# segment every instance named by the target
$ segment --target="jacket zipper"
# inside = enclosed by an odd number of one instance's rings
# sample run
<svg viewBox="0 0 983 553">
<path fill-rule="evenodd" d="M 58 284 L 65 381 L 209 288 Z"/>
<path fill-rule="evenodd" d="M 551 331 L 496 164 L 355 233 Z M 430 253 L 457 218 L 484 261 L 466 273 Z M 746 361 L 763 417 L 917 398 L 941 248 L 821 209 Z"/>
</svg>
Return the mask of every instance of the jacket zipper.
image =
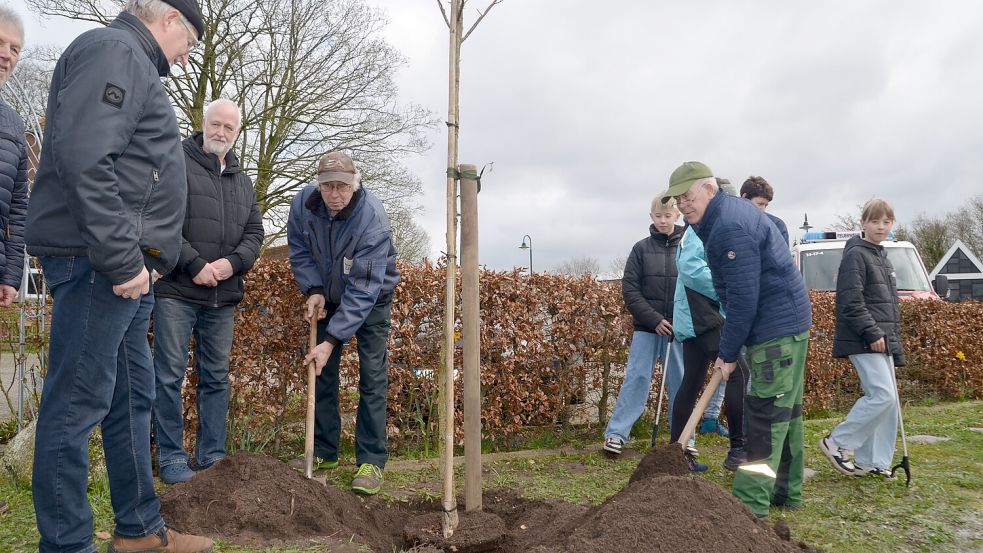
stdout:
<svg viewBox="0 0 983 553">
<path fill-rule="evenodd" d="M 152 172 L 152 180 L 144 197 L 140 212 L 137 228 L 138 240 L 142 237 L 143 231 L 143 221 L 147 214 L 152 194 L 160 179 L 159 169 L 153 167 Z"/>
<path fill-rule="evenodd" d="M 220 172 L 217 180 L 214 181 L 218 189 L 220 216 L 219 220 L 221 228 L 220 231 L 219 253 L 220 257 L 225 249 L 226 237 L 226 227 L 225 198 L 224 191 L 221 180 L 221 172 Z M 213 291 L 213 307 L 219 307 L 218 298 L 219 286 L 216 286 Z M 219 165 L 219 172 L 221 169 L 221 165 Z"/>
</svg>

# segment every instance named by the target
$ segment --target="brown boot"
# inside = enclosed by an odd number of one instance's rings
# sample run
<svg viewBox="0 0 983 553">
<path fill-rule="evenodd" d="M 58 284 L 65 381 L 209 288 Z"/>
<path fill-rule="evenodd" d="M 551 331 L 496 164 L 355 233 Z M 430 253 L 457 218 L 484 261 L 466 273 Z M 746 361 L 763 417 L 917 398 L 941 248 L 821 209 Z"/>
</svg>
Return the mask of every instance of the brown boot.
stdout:
<svg viewBox="0 0 983 553">
<path fill-rule="evenodd" d="M 212 553 L 213 541 L 209 538 L 187 534 L 182 534 L 171 528 L 166 526 L 157 532 L 140 538 L 125 538 L 115 535 L 108 548 L 108 553 Z"/>
</svg>

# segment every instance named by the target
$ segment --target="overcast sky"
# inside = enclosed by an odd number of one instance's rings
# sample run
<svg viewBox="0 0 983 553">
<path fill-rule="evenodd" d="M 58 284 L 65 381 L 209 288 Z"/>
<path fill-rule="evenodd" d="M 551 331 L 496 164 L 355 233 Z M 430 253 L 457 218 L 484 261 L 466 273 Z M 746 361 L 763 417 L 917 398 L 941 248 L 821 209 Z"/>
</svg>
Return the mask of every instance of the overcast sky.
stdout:
<svg viewBox="0 0 983 553">
<path fill-rule="evenodd" d="M 495 270 L 528 265 L 528 253 L 517 248 L 526 233 L 533 238 L 534 269 L 541 272 L 577 255 L 597 258 L 603 271 L 647 233 L 649 202 L 667 183 L 670 172 L 683 161 L 700 160 L 739 186 L 748 175 L 763 175 L 777 190 L 771 211 L 785 220 L 795 238 L 805 212 L 818 228 L 876 195 L 892 201 L 901 224 L 922 213 L 940 214 L 958 207 L 963 196 L 983 194 L 983 116 L 983 1 L 926 2 L 905 0 L 692 2 L 507 0 L 493 9 L 462 48 L 460 162 L 495 165 L 480 193 L 480 262 Z M 433 0 L 365 0 L 389 13 L 388 39 L 408 60 L 398 77 L 401 100 L 423 105 L 447 119 L 447 29 Z M 409 160 L 409 167 L 423 180 L 425 213 L 420 220 L 431 236 L 435 255 L 445 247 L 446 128 L 434 130 L 430 154 Z M 28 43 L 64 44 L 86 27 L 49 20 L 44 27 L 27 13 Z M 470 0 L 464 23 L 469 27 L 488 0 Z"/>
</svg>

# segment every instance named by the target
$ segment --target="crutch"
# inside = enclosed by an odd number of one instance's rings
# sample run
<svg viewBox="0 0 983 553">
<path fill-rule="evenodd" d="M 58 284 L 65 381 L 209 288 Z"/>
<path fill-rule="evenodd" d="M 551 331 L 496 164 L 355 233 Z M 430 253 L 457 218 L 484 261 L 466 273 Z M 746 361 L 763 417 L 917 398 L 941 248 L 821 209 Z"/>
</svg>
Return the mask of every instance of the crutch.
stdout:
<svg viewBox="0 0 983 553">
<path fill-rule="evenodd" d="M 662 373 L 660 389 L 658 397 L 657 409 L 655 423 L 653 429 L 651 442 L 653 446 L 656 444 L 657 437 L 660 427 L 660 418 L 661 414 L 663 397 L 665 390 L 666 374 L 668 370 L 668 366 L 673 338 L 670 336 L 662 361 L 663 368 Z"/>
<path fill-rule="evenodd" d="M 894 387 L 895 397 L 897 404 L 898 419 L 901 433 L 903 449 L 903 456 L 902 461 L 891 469 L 891 476 L 894 477 L 896 472 L 899 468 L 905 472 L 906 476 L 906 486 L 910 486 L 911 477 L 909 457 L 906 439 L 906 435 L 902 413 L 902 407 L 899 390 L 897 383 L 897 378 L 892 355 L 887 353 L 892 373 Z"/>
</svg>

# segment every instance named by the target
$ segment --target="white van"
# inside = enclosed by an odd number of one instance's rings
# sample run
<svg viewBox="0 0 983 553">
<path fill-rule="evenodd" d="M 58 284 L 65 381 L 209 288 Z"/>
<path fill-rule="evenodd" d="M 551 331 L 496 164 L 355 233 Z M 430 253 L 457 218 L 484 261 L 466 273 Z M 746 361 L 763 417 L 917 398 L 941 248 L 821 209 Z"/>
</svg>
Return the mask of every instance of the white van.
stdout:
<svg viewBox="0 0 983 553">
<path fill-rule="evenodd" d="M 806 232 L 802 240 L 792 248 L 793 258 L 803 277 L 806 287 L 811 289 L 835 292 L 837 275 L 845 244 L 850 237 L 860 235 L 861 231 L 814 232 Z M 948 290 L 947 282 L 931 283 L 925 266 L 915 246 L 910 242 L 893 240 L 893 233 L 881 244 L 885 249 L 887 256 L 895 270 L 898 289 L 900 299 L 941 299 L 936 289 Z"/>
</svg>

